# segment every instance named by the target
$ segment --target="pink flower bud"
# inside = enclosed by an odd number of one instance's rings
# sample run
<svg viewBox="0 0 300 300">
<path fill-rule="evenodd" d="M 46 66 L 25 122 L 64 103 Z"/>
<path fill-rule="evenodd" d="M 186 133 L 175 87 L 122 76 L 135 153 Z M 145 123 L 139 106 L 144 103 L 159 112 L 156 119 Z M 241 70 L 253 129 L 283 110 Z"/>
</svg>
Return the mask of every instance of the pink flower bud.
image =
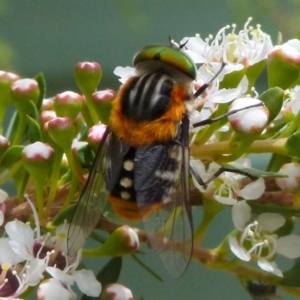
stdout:
<svg viewBox="0 0 300 300">
<path fill-rule="evenodd" d="M 274 58 L 282 60 L 282 62 L 284 62 L 295 66 L 300 67 L 300 52 L 295 48 L 287 43 L 284 43 L 286 44 L 274 46 L 269 52 L 268 55 L 269 58 Z"/>
<path fill-rule="evenodd" d="M 238 132 L 253 134 L 261 132 L 264 128 L 268 121 L 269 114 L 268 109 L 264 106 L 253 107 L 248 109 L 247 107 L 253 105 L 261 103 L 261 101 L 257 99 L 249 98 L 240 98 L 233 101 L 228 110 L 228 111 L 244 109 L 229 116 L 228 117 L 230 123 L 233 129 Z"/>
<path fill-rule="evenodd" d="M 126 286 L 116 283 L 112 284 L 109 284 L 104 288 L 103 293 L 101 296 L 101 300 L 134 300 L 131 290 L 126 287 Z"/>
<path fill-rule="evenodd" d="M 9 140 L 4 137 L 5 136 L 0 135 L 0 158 L 1 158 L 5 151 L 9 148 L 10 144 Z"/>
<path fill-rule="evenodd" d="M 50 136 L 56 143 L 58 145 L 63 149 L 70 149 L 75 133 L 75 128 L 73 123 L 71 119 L 67 117 L 58 117 L 54 119 L 53 119 L 48 122 L 47 130 Z"/>
<path fill-rule="evenodd" d="M 56 95 L 55 99 L 54 100 L 54 108 L 56 112 L 59 117 L 68 117 L 74 120 L 77 116 L 81 109 L 83 100 L 83 96 L 80 95 L 71 91 L 67 91 Z"/>
<path fill-rule="evenodd" d="M 51 99 L 44 99 L 42 103 L 41 108 L 42 111 L 53 110 L 53 100 Z"/>
<path fill-rule="evenodd" d="M 96 89 L 101 79 L 102 73 L 101 67 L 98 63 L 94 62 L 79 62 L 75 67 L 74 73 L 76 82 L 79 87 L 85 96 L 86 95 L 91 95 Z"/>
<path fill-rule="evenodd" d="M 103 103 L 108 101 L 112 101 L 116 96 L 116 92 L 115 91 L 110 89 L 105 89 L 107 90 L 98 91 L 94 93 L 93 92 L 92 98 L 95 104 L 96 103 Z"/>
<path fill-rule="evenodd" d="M 134 230 L 130 227 L 126 225 L 123 225 L 112 232 L 105 242 L 99 250 L 99 254 L 101 255 L 120 256 L 131 254 L 136 251 L 139 247 L 139 239 L 137 234 L 135 230 Z"/>
<path fill-rule="evenodd" d="M 32 104 L 29 102 L 37 103 L 39 98 L 40 93 L 38 84 L 35 80 L 31 79 L 21 79 L 14 82 L 11 87 L 11 99 L 15 106 L 18 111 L 27 114 L 32 113 Z"/>
<path fill-rule="evenodd" d="M 3 136 L 1 134 L 0 137 L 0 151 L 3 150 L 5 150 L 9 148 L 10 144 L 9 140 Z"/>
<path fill-rule="evenodd" d="M 21 78 L 17 75 L 16 74 L 4 71 L 0 71 L 0 82 L 2 83 L 6 82 L 10 84 L 9 85 L 19 79 Z"/>
<path fill-rule="evenodd" d="M 55 111 L 53 110 L 44 110 L 46 111 L 42 111 L 40 115 L 40 121 L 43 125 L 44 124 L 49 121 L 57 117 Z"/>
<path fill-rule="evenodd" d="M 289 163 L 285 164 L 280 168 L 279 173 L 286 174 L 287 176 L 288 177 L 280 178 L 275 178 L 275 183 L 279 186 L 281 190 L 289 192 L 295 192 L 299 190 L 300 182 L 300 164 L 298 163 Z"/>
<path fill-rule="evenodd" d="M 24 167 L 33 178 L 36 184 L 36 188 L 43 185 L 48 178 L 51 171 L 52 164 L 54 159 L 54 152 L 53 148 L 48 145 L 41 142 L 35 142 L 35 143 L 25 146 L 22 152 L 22 159 Z"/>
<path fill-rule="evenodd" d="M 25 146 L 22 152 L 22 156 L 26 161 L 37 162 L 45 161 L 50 160 L 54 157 L 54 152 L 53 148 L 48 145 L 41 142 L 35 142 L 35 143 Z"/>
<path fill-rule="evenodd" d="M 107 127 L 105 124 L 100 123 L 96 125 L 95 125 L 88 130 L 88 136 L 87 138 L 88 142 L 94 146 L 98 147 L 102 139 Z"/>
<path fill-rule="evenodd" d="M 0 113 L 1 119 L 0 121 L 2 121 L 2 116 L 4 116 L 5 111 L 7 107 L 11 102 L 11 98 L 10 91 L 11 86 L 15 81 L 19 79 L 19 76 L 15 74 L 7 72 L 1 71 L 0 72 L 0 95 L 1 95 L 0 99 L 1 111 Z"/>
</svg>

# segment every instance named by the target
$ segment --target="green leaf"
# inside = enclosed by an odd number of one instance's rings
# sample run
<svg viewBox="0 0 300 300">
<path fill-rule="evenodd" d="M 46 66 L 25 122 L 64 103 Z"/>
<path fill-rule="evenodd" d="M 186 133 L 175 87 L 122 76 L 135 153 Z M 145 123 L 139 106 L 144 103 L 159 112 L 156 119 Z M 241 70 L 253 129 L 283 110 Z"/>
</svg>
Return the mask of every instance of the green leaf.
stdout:
<svg viewBox="0 0 300 300">
<path fill-rule="evenodd" d="M 255 65 L 250 65 L 246 70 L 246 75 L 249 82 L 249 85 L 248 90 L 252 88 L 253 87 L 255 82 L 258 78 L 264 68 L 266 64 L 266 59 L 264 59 L 259 62 L 254 64 Z"/>
<path fill-rule="evenodd" d="M 39 88 L 40 92 L 38 102 L 37 100 L 36 106 L 39 110 L 41 106 L 44 98 L 45 97 L 46 89 L 46 84 L 45 79 L 43 73 L 38 73 L 35 77 L 34 79 L 37 81 Z"/>
<path fill-rule="evenodd" d="M 41 141 L 42 139 L 42 135 L 41 131 L 40 126 L 36 120 L 31 117 L 27 115 L 28 128 L 28 132 L 29 138 L 30 143 L 35 143 L 33 142 Z"/>
<path fill-rule="evenodd" d="M 16 146 L 12 146 L 5 151 L 2 158 L 1 165 L 1 169 L 5 169 L 9 168 L 17 162 L 21 160 L 22 158 L 22 153 L 24 146 L 18 145 L 14 145 Z"/>
<path fill-rule="evenodd" d="M 221 83 L 220 84 L 220 89 L 225 88 L 227 89 L 232 88 L 236 88 L 245 74 L 245 68 L 241 69 L 243 70 L 234 71 L 225 75 Z"/>
<path fill-rule="evenodd" d="M 15 111 L 13 115 L 10 119 L 7 130 L 5 135 L 8 140 L 12 141 L 17 131 L 19 123 L 19 119 L 20 119 L 19 115 L 17 111 Z"/>
<path fill-rule="evenodd" d="M 284 148 L 286 152 L 286 154 L 293 157 L 300 158 L 300 131 L 293 133 L 287 140 L 284 146 Z"/>
<path fill-rule="evenodd" d="M 281 110 L 283 104 L 284 90 L 278 87 L 274 87 L 269 89 L 259 96 L 259 99 L 264 102 L 269 111 L 269 122 L 270 122 L 275 119 L 275 118 L 279 113 Z"/>
<path fill-rule="evenodd" d="M 163 279 L 155 272 L 149 267 L 140 260 L 137 256 L 138 255 L 133 254 L 131 257 L 145 270 L 156 279 L 161 282 L 163 282 Z"/>
<path fill-rule="evenodd" d="M 122 267 L 122 257 L 114 257 L 108 262 L 96 276 L 98 281 L 101 282 L 102 286 L 105 286 L 112 283 L 116 283 L 118 280 Z"/>
</svg>

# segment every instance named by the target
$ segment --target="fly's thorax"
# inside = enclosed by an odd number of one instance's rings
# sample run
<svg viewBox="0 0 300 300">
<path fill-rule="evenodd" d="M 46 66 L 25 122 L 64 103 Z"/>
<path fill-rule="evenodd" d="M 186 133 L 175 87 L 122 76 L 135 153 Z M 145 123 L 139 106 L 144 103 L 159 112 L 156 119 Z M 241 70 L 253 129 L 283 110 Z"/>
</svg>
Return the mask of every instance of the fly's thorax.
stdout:
<svg viewBox="0 0 300 300">
<path fill-rule="evenodd" d="M 111 116 L 111 128 L 116 135 L 127 143 L 133 146 L 140 146 L 153 144 L 155 142 L 167 142 L 171 140 L 176 136 L 178 123 L 182 120 L 183 116 L 186 112 L 185 102 L 192 99 L 191 87 L 190 82 L 181 83 L 176 81 L 170 76 L 162 72 L 156 72 L 133 77 L 126 82 L 120 89 L 117 96 L 114 101 Z"/>
</svg>

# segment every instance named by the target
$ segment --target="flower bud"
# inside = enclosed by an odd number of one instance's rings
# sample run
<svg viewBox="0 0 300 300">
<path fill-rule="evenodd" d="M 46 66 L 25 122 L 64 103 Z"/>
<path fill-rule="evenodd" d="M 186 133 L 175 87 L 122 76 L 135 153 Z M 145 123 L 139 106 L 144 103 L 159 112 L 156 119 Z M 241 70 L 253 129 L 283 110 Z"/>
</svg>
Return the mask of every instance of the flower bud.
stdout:
<svg viewBox="0 0 300 300">
<path fill-rule="evenodd" d="M 300 182 L 300 164 L 298 163 L 289 163 L 285 164 L 280 168 L 279 173 L 286 174 L 287 176 L 288 177 L 280 178 L 275 178 L 275 183 L 279 186 L 281 190 L 288 192 L 295 192 L 299 190 Z"/>
<path fill-rule="evenodd" d="M 48 145 L 41 142 L 36 142 L 25 146 L 22 152 L 22 160 L 25 168 L 29 173 L 36 181 L 43 182 L 47 179 L 52 167 L 52 163 L 54 159 L 54 152 L 53 148 Z"/>
<path fill-rule="evenodd" d="M 20 78 L 18 75 L 11 73 L 3 71 L 0 71 L 0 98 L 1 110 L 5 110 L 6 108 L 10 103 L 11 98 L 10 97 L 10 88 L 13 83 Z"/>
<path fill-rule="evenodd" d="M 41 110 L 44 111 L 53 110 L 53 103 L 54 103 L 52 99 L 44 99 L 41 106 Z"/>
<path fill-rule="evenodd" d="M 65 285 L 64 285 L 58 280 L 54 278 L 49 278 L 51 279 L 46 279 L 41 282 L 37 290 L 37 299 L 40 300 L 55 300 L 59 299 L 70 300 L 76 299 L 76 295 L 72 291 L 71 289 L 67 289 Z"/>
<path fill-rule="evenodd" d="M 31 100 L 35 105 L 38 101 L 40 92 L 38 84 L 36 80 L 32 79 L 21 79 L 14 82 L 11 87 L 11 94 L 12 100 L 16 108 L 19 112 L 23 112 L 25 114 L 31 113 L 32 111 L 32 107 Z"/>
<path fill-rule="evenodd" d="M 244 109 L 228 116 L 229 121 L 232 127 L 235 131 L 249 134 L 253 134 L 260 133 L 264 128 L 268 121 L 269 114 L 268 110 L 265 106 L 261 106 L 249 108 L 246 107 L 257 104 L 262 103 L 260 100 L 251 98 L 240 98 L 233 101 L 228 110 L 228 112 L 233 110 L 237 110 Z"/>
<path fill-rule="evenodd" d="M 88 135 L 87 140 L 89 144 L 91 144 L 94 149 L 97 149 L 102 139 L 107 127 L 105 124 L 100 123 L 95 125 L 88 130 Z"/>
<path fill-rule="evenodd" d="M 81 109 L 82 105 L 83 97 L 80 95 L 71 91 L 67 91 L 56 95 L 55 99 L 54 100 L 54 109 L 58 117 L 68 117 L 72 120 L 74 120 L 77 116 Z"/>
<path fill-rule="evenodd" d="M 134 300 L 131 290 L 126 287 L 126 286 L 116 283 L 112 284 L 109 284 L 104 288 L 100 299 L 103 300 Z"/>
<path fill-rule="evenodd" d="M 75 67 L 74 73 L 76 82 L 80 89 L 84 95 L 91 95 L 96 89 L 101 79 L 102 73 L 101 67 L 98 63 L 94 62 L 79 62 Z"/>
<path fill-rule="evenodd" d="M 277 45 L 269 52 L 268 57 L 268 78 L 270 87 L 278 86 L 284 89 L 289 88 L 297 79 L 299 75 L 300 65 L 300 57 L 299 46 L 295 45 L 294 40 L 291 40 L 286 43 L 282 45 Z"/>
<path fill-rule="evenodd" d="M 0 160 L 5 151 L 9 148 L 10 144 L 9 140 L 4 137 L 5 136 L 0 135 Z"/>
<path fill-rule="evenodd" d="M 75 128 L 73 123 L 71 119 L 67 117 L 57 117 L 57 118 L 50 120 L 48 123 L 47 129 L 50 136 L 55 142 L 55 143 L 63 149 L 70 149 L 72 144 L 75 133 Z"/>
<path fill-rule="evenodd" d="M 121 256 L 131 254 L 136 251 L 139 247 L 139 239 L 137 234 L 135 230 L 134 230 L 130 227 L 126 225 L 124 225 L 113 231 L 113 232 L 106 240 L 105 242 L 99 250 L 98 255 Z"/>
<path fill-rule="evenodd" d="M 116 96 L 116 92 L 110 89 L 105 89 L 107 90 L 98 91 L 94 93 L 93 92 L 92 98 L 98 117 L 100 121 L 106 124 L 108 124 L 111 110 L 112 106 L 112 101 Z"/>
<path fill-rule="evenodd" d="M 56 118 L 57 116 L 54 110 L 44 110 L 46 111 L 42 111 L 40 115 L 40 121 L 43 125 L 44 124 L 51 120 Z"/>
</svg>

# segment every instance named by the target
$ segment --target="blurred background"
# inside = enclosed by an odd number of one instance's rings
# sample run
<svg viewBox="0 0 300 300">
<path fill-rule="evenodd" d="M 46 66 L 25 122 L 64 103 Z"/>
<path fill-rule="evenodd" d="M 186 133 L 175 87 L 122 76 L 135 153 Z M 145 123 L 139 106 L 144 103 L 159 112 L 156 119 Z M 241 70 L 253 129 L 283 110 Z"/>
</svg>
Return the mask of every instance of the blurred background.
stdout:
<svg viewBox="0 0 300 300">
<path fill-rule="evenodd" d="M 79 91 L 73 79 L 73 68 L 78 61 L 96 61 L 101 64 L 103 71 L 103 78 L 100 84 L 100 89 L 111 88 L 117 89 L 119 84 L 113 73 L 114 67 L 131 65 L 133 55 L 139 48 L 149 44 L 160 43 L 168 43 L 169 36 L 178 41 L 187 36 L 192 36 L 199 32 L 203 39 L 210 34 L 215 35 L 219 29 L 228 24 L 237 23 L 237 30 L 241 29 L 248 17 L 253 16 L 252 25 L 261 24 L 263 30 L 271 35 L 275 45 L 280 31 L 284 41 L 296 37 L 300 30 L 299 20 L 300 2 L 295 0 L 245 0 L 241 1 L 223 0 L 150 0 L 112 0 L 108 1 L 86 0 L 65 0 L 37 1 L 0 0 L 0 68 L 19 74 L 23 77 L 32 77 L 42 70 L 46 79 L 48 97 L 67 90 Z M 131 288 L 136 299 L 171 299 L 215 299 L 219 300 L 250 299 L 237 279 L 227 273 L 210 271 L 194 263 L 181 278 L 174 280 L 164 271 L 156 255 L 150 251 L 145 260 L 165 280 L 162 284 L 143 270 L 130 258 L 124 259 L 124 267 L 119 281 Z M 219 244 L 226 233 L 231 232 L 232 226 L 229 210 L 216 219 L 208 236 L 214 239 L 204 241 L 204 246 L 213 247 Z M 103 266 L 104 262 L 100 259 L 87 262 L 99 269 Z"/>
</svg>

